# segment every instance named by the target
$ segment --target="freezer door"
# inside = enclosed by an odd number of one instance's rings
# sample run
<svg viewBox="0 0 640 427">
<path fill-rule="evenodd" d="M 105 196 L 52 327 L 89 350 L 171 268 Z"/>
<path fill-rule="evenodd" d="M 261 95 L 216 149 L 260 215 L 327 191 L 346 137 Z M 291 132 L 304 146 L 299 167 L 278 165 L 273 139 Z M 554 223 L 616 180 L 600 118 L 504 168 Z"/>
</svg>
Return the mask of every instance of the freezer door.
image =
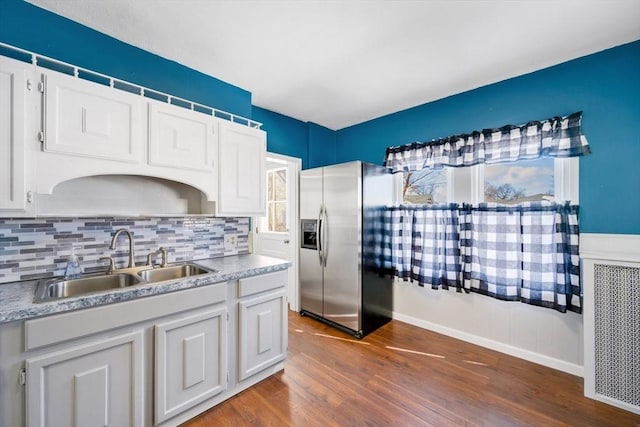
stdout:
<svg viewBox="0 0 640 427">
<path fill-rule="evenodd" d="M 324 167 L 324 197 L 326 232 L 326 238 L 322 243 L 326 264 L 324 271 L 324 317 L 357 332 L 361 330 L 361 279 L 360 275 L 361 259 L 361 209 L 362 203 L 361 162 L 356 162 Z"/>
<path fill-rule="evenodd" d="M 300 308 L 320 316 L 323 316 L 323 270 L 320 261 L 320 257 L 321 251 L 307 248 L 299 248 L 299 254 L 300 266 L 299 270 L 300 288 Z M 305 170 L 300 173 L 300 220 L 318 220 L 319 218 L 323 199 L 322 198 L 323 184 L 322 179 L 322 168 Z"/>
</svg>

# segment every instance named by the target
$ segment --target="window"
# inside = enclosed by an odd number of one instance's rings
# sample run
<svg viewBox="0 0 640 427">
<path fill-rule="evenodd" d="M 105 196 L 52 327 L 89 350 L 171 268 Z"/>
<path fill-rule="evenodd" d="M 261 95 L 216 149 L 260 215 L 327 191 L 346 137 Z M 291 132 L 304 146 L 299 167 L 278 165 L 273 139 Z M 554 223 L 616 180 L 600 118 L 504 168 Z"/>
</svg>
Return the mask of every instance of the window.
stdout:
<svg viewBox="0 0 640 427">
<path fill-rule="evenodd" d="M 515 204 L 530 201 L 539 201 L 543 200 L 560 202 L 569 201 L 574 204 L 578 204 L 579 157 L 565 158 L 548 158 L 545 157 L 533 160 L 522 160 L 515 162 L 475 166 L 476 170 L 472 174 L 472 186 L 471 203 L 476 203 L 484 201 L 505 204 Z"/>
<path fill-rule="evenodd" d="M 484 165 L 484 201 L 505 204 L 515 204 L 530 201 L 554 200 L 555 190 L 555 175 L 554 158 L 542 158 L 533 160 L 523 160 L 515 162 Z"/>
<path fill-rule="evenodd" d="M 578 158 L 545 158 L 487 165 L 483 164 L 470 167 L 448 167 L 438 170 L 425 169 L 414 172 L 397 173 L 397 202 L 406 204 L 469 203 L 492 202 L 504 204 L 516 204 L 527 201 L 569 201 L 574 204 L 578 203 Z"/>
<path fill-rule="evenodd" d="M 401 174 L 402 178 L 402 203 L 411 204 L 431 204 L 446 203 L 448 196 L 447 186 L 448 180 L 448 168 L 436 170 L 425 169 L 413 172 L 405 172 Z"/>
<path fill-rule="evenodd" d="M 267 224 L 267 232 L 288 232 L 287 215 L 287 168 L 281 168 L 267 171 Z"/>
</svg>

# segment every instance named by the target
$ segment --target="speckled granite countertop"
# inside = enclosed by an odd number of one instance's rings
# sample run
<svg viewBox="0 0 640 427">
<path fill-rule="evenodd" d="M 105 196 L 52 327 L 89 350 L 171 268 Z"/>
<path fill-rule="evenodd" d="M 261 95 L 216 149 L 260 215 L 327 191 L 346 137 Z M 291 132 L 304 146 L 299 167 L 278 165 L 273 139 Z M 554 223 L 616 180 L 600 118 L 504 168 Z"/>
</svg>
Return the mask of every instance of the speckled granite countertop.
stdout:
<svg viewBox="0 0 640 427">
<path fill-rule="evenodd" d="M 209 285 L 230 280 L 287 269 L 291 265 L 289 261 L 257 255 L 239 255 L 233 256 L 191 261 L 195 263 L 209 269 L 218 271 L 209 274 L 158 283 L 137 285 L 129 287 L 39 303 L 33 302 L 38 280 L 0 284 L 0 323 L 22 320 L 48 315 L 97 306 L 144 297 Z"/>
</svg>

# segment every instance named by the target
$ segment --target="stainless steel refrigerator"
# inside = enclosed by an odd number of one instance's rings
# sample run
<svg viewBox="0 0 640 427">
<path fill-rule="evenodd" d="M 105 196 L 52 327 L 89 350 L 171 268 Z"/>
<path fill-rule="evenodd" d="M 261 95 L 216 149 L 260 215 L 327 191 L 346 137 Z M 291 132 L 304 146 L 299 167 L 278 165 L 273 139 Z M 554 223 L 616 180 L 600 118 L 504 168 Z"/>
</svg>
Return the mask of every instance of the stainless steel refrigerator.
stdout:
<svg viewBox="0 0 640 427">
<path fill-rule="evenodd" d="M 301 220 L 300 279 L 301 315 L 308 315 L 360 338 L 389 321 L 392 309 L 392 282 L 390 276 L 384 274 L 378 269 L 369 268 L 363 257 L 367 249 L 362 246 L 378 240 L 367 234 L 381 232 L 366 212 L 375 212 L 392 203 L 394 187 L 393 176 L 379 166 L 357 161 L 302 171 L 300 177 L 300 216 Z"/>
</svg>

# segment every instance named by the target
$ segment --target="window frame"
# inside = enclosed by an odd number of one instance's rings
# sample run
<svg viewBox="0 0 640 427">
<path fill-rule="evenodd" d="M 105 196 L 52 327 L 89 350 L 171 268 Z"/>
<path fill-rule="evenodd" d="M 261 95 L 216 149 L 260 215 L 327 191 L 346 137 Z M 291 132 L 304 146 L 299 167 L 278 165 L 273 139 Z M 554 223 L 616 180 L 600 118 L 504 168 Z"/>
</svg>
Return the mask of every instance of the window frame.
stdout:
<svg viewBox="0 0 640 427">
<path fill-rule="evenodd" d="M 275 175 L 276 172 L 284 170 L 286 180 L 289 180 L 289 171 L 287 166 L 280 167 L 266 170 L 266 185 L 267 187 L 266 192 L 267 196 L 266 205 L 266 215 L 264 216 L 263 227 L 263 233 L 280 234 L 284 234 L 288 233 L 290 228 L 289 219 L 290 217 L 288 213 L 285 216 L 285 231 L 274 231 L 270 230 L 270 221 L 269 221 L 272 210 L 272 205 L 276 203 L 284 203 L 288 209 L 288 201 L 289 197 L 288 190 L 288 185 L 286 185 L 285 192 L 285 200 L 275 200 L 275 186 L 273 190 L 273 196 L 274 200 L 271 200 L 269 193 L 269 182 L 270 174 Z"/>
<path fill-rule="evenodd" d="M 447 203 L 468 203 L 476 205 L 484 202 L 484 163 L 468 167 L 447 167 Z M 571 157 L 567 158 L 554 158 L 554 200 L 558 202 L 568 201 L 572 204 L 579 204 L 579 157 Z M 396 204 L 403 204 L 402 190 L 404 173 L 396 173 L 395 189 L 396 193 L 394 197 Z"/>
</svg>

